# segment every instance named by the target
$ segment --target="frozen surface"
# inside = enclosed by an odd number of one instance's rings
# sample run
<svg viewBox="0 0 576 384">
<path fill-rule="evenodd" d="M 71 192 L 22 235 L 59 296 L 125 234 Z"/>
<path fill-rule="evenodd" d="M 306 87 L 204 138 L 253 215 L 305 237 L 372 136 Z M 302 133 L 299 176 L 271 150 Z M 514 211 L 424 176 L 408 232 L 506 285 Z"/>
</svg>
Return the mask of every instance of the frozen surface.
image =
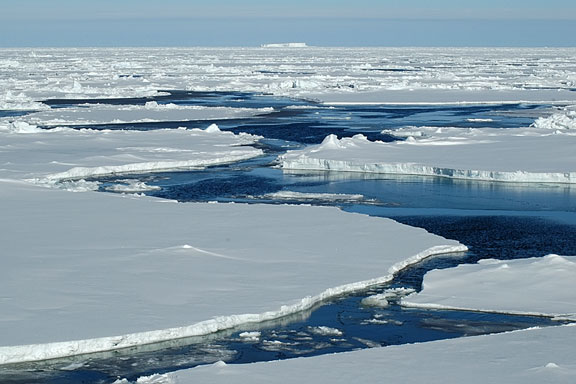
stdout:
<svg viewBox="0 0 576 384">
<path fill-rule="evenodd" d="M 403 299 L 403 305 L 420 307 L 473 309 L 489 311 L 539 314 L 576 319 L 576 257 L 565 257 L 557 255 L 549 255 L 544 257 L 509 261 L 483 260 L 475 265 L 462 265 L 455 268 L 432 271 L 426 274 L 422 291 Z"/>
<path fill-rule="evenodd" d="M 88 177 L 112 174 L 177 169 L 201 168 L 207 166 L 233 162 L 248 159 L 262 155 L 262 150 L 243 145 L 255 143 L 260 137 L 244 134 L 236 134 L 220 131 L 214 124 L 206 129 L 184 129 L 149 131 L 109 131 L 58 129 L 48 131 L 20 122 L 5 126 L 0 125 L 0 177 L 20 179 L 34 179 L 35 182 L 52 184 L 64 180 L 77 180 Z"/>
<path fill-rule="evenodd" d="M 430 384 L 460 383 L 483 384 L 487 383 L 508 384 L 570 384 L 576 380 L 576 367 L 573 356 L 573 344 L 567 341 L 576 338 L 576 326 L 563 326 L 541 329 L 533 329 L 496 335 L 479 336 L 417 344 L 370 349 L 348 353 L 244 365 L 228 365 L 221 363 L 154 377 L 159 384 L 187 384 L 199 382 L 214 383 L 269 383 L 271 379 L 279 383 L 308 383 L 329 384 L 361 382 L 365 383 L 382 381 L 415 384 L 425 383 Z"/>
<path fill-rule="evenodd" d="M 533 124 L 534 127 L 539 128 L 554 130 L 576 130 L 576 110 L 575 106 L 570 106 L 565 108 L 557 113 L 552 114 L 551 116 L 538 118 Z"/>
<path fill-rule="evenodd" d="M 182 204 L 158 199 L 96 193 L 73 193 L 2 179 L 0 183 L 0 205 L 3 242 L 0 305 L 0 362 L 29 360 L 117 348 L 160 340 L 207 333 L 245 322 L 272 318 L 306 308 L 322 299 L 389 279 L 398 268 L 432 254 L 464 249 L 459 244 L 392 221 L 344 213 L 334 208 L 224 204 Z M 54 342 L 64 343 L 21 347 L 10 346 Z"/>
<path fill-rule="evenodd" d="M 291 42 L 289 43 L 274 43 L 264 44 L 260 47 L 265 48 L 304 48 L 308 47 L 306 43 L 300 42 Z"/>
<path fill-rule="evenodd" d="M 159 104 L 155 102 L 147 102 L 144 106 L 100 105 L 80 105 L 76 107 L 61 108 L 49 110 L 44 110 L 22 117 L 18 120 L 32 125 L 53 126 L 133 123 L 144 122 L 183 121 L 218 119 L 243 118 L 273 111 L 268 108 L 235 108 L 191 106 L 181 106 L 174 104 Z"/>
<path fill-rule="evenodd" d="M 219 204 L 181 204 L 137 196 L 93 193 L 98 183 L 82 179 L 98 175 L 198 167 L 242 160 L 263 154 L 256 148 L 241 146 L 258 140 L 254 136 L 223 133 L 214 126 L 204 130 L 165 130 L 150 132 L 119 132 L 73 131 L 61 128 L 40 132 L 38 125 L 96 124 L 110 122 L 167 121 L 246 117 L 269 110 L 243 108 L 241 100 L 231 108 L 147 104 L 140 106 L 77 105 L 55 110 L 40 101 L 47 99 L 138 98 L 165 95 L 167 90 L 266 92 L 289 97 L 304 97 L 332 103 L 385 103 L 389 104 L 539 102 L 567 105 L 576 104 L 576 49 L 320 48 L 292 49 L 268 48 L 56 49 L 1 49 L 0 54 L 0 227 L 3 248 L 0 260 L 0 363 L 64 356 L 212 332 L 244 322 L 273 318 L 308 307 L 324 298 L 388 279 L 394 271 L 431 254 L 464 249 L 460 244 L 391 221 L 350 214 L 329 208 Z M 455 382 L 574 382 L 573 347 L 574 327 L 561 328 L 382 349 L 285 362 L 229 367 L 223 364 L 182 373 L 140 379 L 141 383 L 188 382 L 269 382 L 271 377 L 288 382 L 352 382 L 396 378 L 398 382 L 446 382 L 447 374 Z M 527 173 L 543 172 L 544 181 L 572 179 L 574 116 L 572 106 L 536 120 L 532 127 L 512 133 L 484 130 L 456 131 L 451 128 L 408 127 L 395 133 L 407 139 L 396 155 L 413 165 L 413 156 L 445 161 L 449 169 L 460 164 L 489 166 L 474 177 L 507 165 L 521 165 L 501 171 L 525 182 Z M 312 147 L 307 154 L 334 154 L 333 165 L 342 160 L 381 160 L 383 143 L 370 143 L 360 137 L 342 140 L 331 137 L 320 147 Z M 150 189 L 145 183 L 123 182 L 110 188 L 130 193 Z M 310 199 L 360 201 L 361 195 L 315 195 Z M 373 297 L 373 305 L 385 305 L 386 296 Z M 81 194 L 43 186 L 58 186 Z M 244 334 L 247 341 L 260 335 Z M 339 332 L 319 327 L 318 332 Z"/>
<path fill-rule="evenodd" d="M 154 96 L 161 90 L 173 89 L 271 92 L 287 96 L 308 97 L 331 102 L 420 103 L 507 102 L 529 101 L 576 102 L 576 48 L 324 48 L 310 47 L 299 49 L 272 48 L 194 48 L 76 49 L 0 49 L 0 109 L 47 109 L 37 101 L 48 98 L 108 98 Z"/>
<path fill-rule="evenodd" d="M 305 201 L 309 200 L 312 201 L 337 202 L 358 202 L 367 201 L 363 195 L 359 194 L 342 194 L 320 193 L 306 193 L 285 190 L 265 195 L 265 198 L 290 201 L 296 200 Z"/>
<path fill-rule="evenodd" d="M 279 158 L 283 169 L 320 170 L 438 176 L 460 179 L 471 179 L 492 181 L 576 183 L 576 136 L 573 129 L 551 129 L 533 127 L 524 129 L 474 129 L 414 127 L 384 132 L 408 138 L 404 141 L 399 141 L 390 143 L 369 141 L 362 135 L 340 139 L 333 135 L 328 136 L 321 144 L 300 150 L 291 151 Z"/>
</svg>

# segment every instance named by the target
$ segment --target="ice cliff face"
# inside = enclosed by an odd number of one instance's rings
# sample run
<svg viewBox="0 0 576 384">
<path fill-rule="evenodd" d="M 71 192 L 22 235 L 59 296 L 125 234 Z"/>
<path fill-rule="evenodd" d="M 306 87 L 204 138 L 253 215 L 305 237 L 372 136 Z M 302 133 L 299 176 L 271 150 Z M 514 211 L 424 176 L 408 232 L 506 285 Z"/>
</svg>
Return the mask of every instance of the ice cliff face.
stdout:
<svg viewBox="0 0 576 384">
<path fill-rule="evenodd" d="M 507 132 L 496 134 L 487 130 L 475 130 L 473 134 L 466 137 L 421 138 L 409 137 L 406 141 L 393 143 L 371 142 L 361 135 L 340 139 L 333 135 L 328 136 L 320 145 L 289 152 L 279 158 L 283 169 L 317 170 L 412 175 L 437 176 L 450 178 L 506 182 L 555 183 L 576 183 L 576 155 L 572 149 L 576 142 L 576 136 L 560 134 L 548 135 L 520 135 Z"/>
</svg>

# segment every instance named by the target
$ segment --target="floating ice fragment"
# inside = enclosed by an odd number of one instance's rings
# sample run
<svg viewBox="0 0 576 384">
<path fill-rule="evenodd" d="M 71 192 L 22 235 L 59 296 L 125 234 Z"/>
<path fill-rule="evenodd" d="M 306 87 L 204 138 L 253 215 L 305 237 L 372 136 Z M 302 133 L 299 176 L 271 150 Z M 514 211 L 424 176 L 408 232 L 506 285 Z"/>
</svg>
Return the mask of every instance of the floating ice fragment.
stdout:
<svg viewBox="0 0 576 384">
<path fill-rule="evenodd" d="M 365 306 L 380 307 L 384 308 L 388 306 L 390 304 L 389 303 L 387 299 L 388 297 L 384 294 L 380 294 L 382 295 L 375 295 L 364 298 L 361 302 L 361 304 Z"/>
<path fill-rule="evenodd" d="M 136 384 L 173 384 L 175 383 L 170 374 L 155 374 L 150 376 L 144 377 L 140 377 L 136 382 Z"/>
<path fill-rule="evenodd" d="M 261 332 L 255 331 L 253 332 L 243 332 L 239 334 L 239 337 L 243 339 L 243 341 L 248 342 L 254 342 L 259 341 L 259 340 L 261 336 Z"/>
<path fill-rule="evenodd" d="M 416 291 L 413 289 L 399 287 L 401 288 L 388 289 L 383 293 L 374 295 L 364 298 L 361 302 L 361 304 L 366 306 L 381 307 L 386 307 L 389 305 L 390 299 L 397 300 L 402 297 L 410 294 Z"/>
<path fill-rule="evenodd" d="M 157 186 L 152 186 L 140 181 L 136 180 L 126 180 L 122 182 L 121 180 L 122 184 L 115 184 L 104 188 L 108 191 L 122 193 L 132 193 L 143 192 L 147 191 L 160 190 L 161 188 Z"/>
<path fill-rule="evenodd" d="M 317 335 L 326 336 L 342 336 L 343 332 L 338 329 L 325 326 L 319 326 L 315 327 L 310 327 L 308 328 L 310 332 Z"/>
<path fill-rule="evenodd" d="M 265 198 L 268 198 L 282 200 L 303 200 L 310 201 L 308 200 L 336 201 L 340 202 L 351 201 L 361 201 L 365 199 L 363 195 L 359 194 L 341 194 L 319 193 L 306 193 L 284 190 L 286 191 L 281 191 L 264 195 Z"/>
</svg>

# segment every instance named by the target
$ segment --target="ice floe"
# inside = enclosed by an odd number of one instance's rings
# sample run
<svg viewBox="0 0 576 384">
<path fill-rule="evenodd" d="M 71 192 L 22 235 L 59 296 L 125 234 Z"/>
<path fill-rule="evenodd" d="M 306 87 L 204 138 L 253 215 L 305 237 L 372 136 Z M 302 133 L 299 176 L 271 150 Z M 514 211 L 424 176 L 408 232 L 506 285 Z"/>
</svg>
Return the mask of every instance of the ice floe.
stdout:
<svg viewBox="0 0 576 384">
<path fill-rule="evenodd" d="M 459 383 L 484 384 L 488 382 L 498 384 L 511 384 L 572 383 L 576 378 L 576 366 L 573 359 L 573 346 L 569 341 L 576 337 L 576 326 L 563 326 L 540 329 L 532 329 L 501 334 L 480 336 L 382 348 L 376 348 L 346 353 L 242 365 L 226 365 L 216 364 L 163 375 L 165 379 L 174 384 L 185 384 L 193 382 L 229 383 L 269 383 L 271 376 L 276 381 L 286 384 L 308 382 L 327 384 L 359 382 L 379 382 L 384 376 L 387 381 L 411 384 L 427 383 L 432 384 Z"/>
<path fill-rule="evenodd" d="M 36 182 L 48 185 L 67 180 L 77 180 L 104 175 L 197 168 L 245 160 L 262 155 L 262 150 L 247 146 L 258 141 L 260 137 L 247 134 L 236 134 L 221 131 L 215 126 L 205 129 L 180 129 L 149 131 L 108 131 L 59 129 L 47 131 L 35 129 L 21 121 L 17 133 L 12 130 L 0 131 L 2 147 L 0 154 L 0 163 L 10 164 L 5 171 L 8 177 L 19 179 L 32 179 Z M 28 155 L 20 156 L 25 151 Z"/>
<path fill-rule="evenodd" d="M 238 108 L 194 106 L 180 106 L 173 104 L 159 104 L 155 102 L 149 102 L 142 106 L 124 106 L 100 104 L 82 105 L 74 107 L 45 110 L 20 117 L 17 121 L 39 126 L 53 127 L 57 126 L 113 124 L 142 123 L 170 121 L 189 121 L 219 119 L 245 118 L 264 113 L 271 112 L 273 108 Z"/>
<path fill-rule="evenodd" d="M 328 135 L 321 144 L 298 150 L 291 151 L 279 157 L 282 168 L 288 170 L 315 170 L 436 176 L 460 179 L 512 182 L 576 183 L 576 153 L 573 149 L 576 144 L 576 135 L 567 132 L 544 130 L 535 127 L 523 129 L 500 129 L 422 128 L 416 132 L 412 126 L 407 131 L 399 130 L 399 136 L 407 136 L 407 140 L 389 143 L 377 141 L 372 143 L 362 135 L 339 139 L 334 135 Z"/>
<path fill-rule="evenodd" d="M 360 202 L 358 201 L 370 202 L 375 200 L 364 199 L 366 198 L 360 194 L 341 194 L 319 193 L 307 193 L 284 190 L 281 191 L 264 195 L 263 198 L 275 199 L 275 200 L 298 201 L 314 201 L 337 202 Z"/>
<path fill-rule="evenodd" d="M 435 254 L 465 250 L 461 244 L 389 220 L 345 213 L 333 208 L 302 206 L 270 206 L 231 204 L 180 204 L 158 199 L 96 193 L 76 193 L 44 188 L 23 182 L 1 179 L 0 198 L 3 226 L 3 248 L 0 303 L 3 320 L 0 324 L 0 363 L 51 358 L 113 349 L 214 332 L 240 324 L 276 318 L 307 309 L 323 300 L 388 280 L 401 268 Z M 21 234 L 31 234 L 24 243 Z"/>
<path fill-rule="evenodd" d="M 516 260 L 482 260 L 476 265 L 461 265 L 455 268 L 431 271 L 425 275 L 422 291 L 402 299 L 403 305 L 410 306 L 441 308 L 455 308 L 502 312 L 536 314 L 576 319 L 576 282 L 574 278 L 576 271 L 576 257 L 549 255 L 542 258 L 535 258 Z"/>
</svg>

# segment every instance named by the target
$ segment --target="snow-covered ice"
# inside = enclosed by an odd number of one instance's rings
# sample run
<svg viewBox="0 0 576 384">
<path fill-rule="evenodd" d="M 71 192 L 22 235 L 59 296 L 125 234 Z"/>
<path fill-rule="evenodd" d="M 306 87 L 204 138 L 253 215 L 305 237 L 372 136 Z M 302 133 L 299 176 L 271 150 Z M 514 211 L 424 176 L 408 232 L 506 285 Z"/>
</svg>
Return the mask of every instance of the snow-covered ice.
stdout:
<svg viewBox="0 0 576 384">
<path fill-rule="evenodd" d="M 155 102 L 149 102 L 142 106 L 112 105 L 99 104 L 81 105 L 73 107 L 44 110 L 27 115 L 17 119 L 32 125 L 51 127 L 76 125 L 115 124 L 172 121 L 189 121 L 219 119 L 246 118 L 265 113 L 271 112 L 272 108 L 240 108 L 218 107 L 188 106 L 181 106 L 173 104 L 159 104 Z"/>
<path fill-rule="evenodd" d="M 514 313 L 526 313 L 576 319 L 576 257 L 548 255 L 542 258 L 535 258 L 516 260 L 482 260 L 476 265 L 461 265 L 455 268 L 431 271 L 425 275 L 422 291 L 409 296 L 402 300 L 403 305 L 433 308 L 455 308 Z"/>
<path fill-rule="evenodd" d="M 1 49 L 0 57 L 0 109 L 47 109 L 37 101 L 49 98 L 110 98 L 156 96 L 162 90 L 181 89 L 203 91 L 263 91 L 288 96 L 312 98 L 329 102 L 419 103 L 504 102 L 533 101 L 558 102 L 576 102 L 576 48 L 332 48 L 310 47 L 290 50 L 269 48 L 193 48 L 103 48 L 65 49 L 41 48 Z"/>
<path fill-rule="evenodd" d="M 533 123 L 533 127 L 553 130 L 576 130 L 576 106 L 569 106 L 558 112 L 546 117 L 540 117 Z"/>
<path fill-rule="evenodd" d="M 1 179 L 0 201 L 3 243 L 1 281 L 0 363 L 39 359 L 125 347 L 132 345 L 212 332 L 241 323 L 273 318 L 308 308 L 320 300 L 390 279 L 392 273 L 410 263 L 434 254 L 465 249 L 462 245 L 392 221 L 345 213 L 333 208 L 301 206 L 268 206 L 229 204 L 180 204 L 164 200 L 97 193 L 75 193 Z"/>
<path fill-rule="evenodd" d="M 530 128 L 522 129 L 494 129 L 422 128 L 416 135 L 413 127 L 408 128 L 409 136 L 406 140 L 389 143 L 377 141 L 373 142 L 368 140 L 362 135 L 339 139 L 334 135 L 328 135 L 321 144 L 289 152 L 279 157 L 283 169 L 291 170 L 321 170 L 415 175 L 438 176 L 461 179 L 514 182 L 531 182 L 576 183 L 576 135 L 569 129 L 551 131 L 547 129 Z M 400 136 L 407 135 L 400 129 Z"/>
<path fill-rule="evenodd" d="M 244 322 L 269 319 L 306 308 L 323 299 L 389 279 L 393 272 L 431 254 L 465 249 L 460 244 L 387 220 L 340 212 L 332 208 L 223 204 L 183 204 L 145 197 L 94 193 L 98 183 L 82 179 L 100 175 L 208 166 L 260 156 L 263 152 L 250 146 L 258 137 L 221 132 L 215 125 L 203 130 L 163 130 L 151 132 L 73 131 L 62 127 L 42 132 L 37 126 L 249 117 L 269 110 L 243 108 L 241 100 L 234 108 L 176 106 L 151 103 L 141 106 L 82 105 L 52 110 L 41 100 L 63 98 L 76 99 L 154 97 L 166 90 L 271 92 L 276 95 L 308 98 L 330 103 L 447 104 L 540 102 L 568 107 L 536 119 L 532 127 L 514 131 L 408 127 L 393 133 L 408 139 L 400 144 L 372 143 L 359 136 L 341 140 L 331 136 L 321 145 L 284 156 L 284 168 L 307 166 L 342 170 L 412 172 L 493 180 L 574 182 L 574 106 L 576 102 L 576 49 L 456 48 L 322 48 L 290 49 L 289 56 L 283 48 L 0 49 L 0 140 L 0 219 L 3 250 L 0 259 L 0 363 L 66 356 L 212 332 Z M 138 379 L 142 383 L 233 382 L 308 382 L 329 383 L 367 381 L 428 382 L 513 383 L 574 382 L 576 370 L 572 357 L 575 327 L 557 327 L 489 336 L 368 350 L 338 355 L 243 366 L 216 365 L 187 371 Z M 508 270 L 531 281 L 549 272 L 557 285 L 532 292 L 534 301 L 522 300 L 523 309 L 504 305 L 502 310 L 564 315 L 574 313 L 570 296 L 554 307 L 537 306 L 534 299 L 568 296 L 563 278 L 574 263 L 570 257 L 550 256 L 539 261 L 507 262 Z M 150 187 L 144 184 L 121 181 L 117 189 L 134 193 Z M 314 199 L 355 201 L 362 197 L 319 194 Z M 475 268 L 495 268 L 504 264 L 485 262 Z M 376 303 L 399 297 L 372 297 Z M 257 338 L 257 333 L 245 333 L 243 339 Z M 36 111 L 20 117 L 15 111 Z M 279 194 L 288 199 L 292 191 Z"/>
<path fill-rule="evenodd" d="M 495 335 L 489 335 L 381 348 L 370 349 L 338 354 L 243 365 L 218 364 L 162 375 L 163 383 L 176 384 L 188 384 L 198 382 L 221 383 L 268 383 L 272 379 L 279 383 L 308 383 L 329 384 L 382 381 L 415 384 L 425 383 L 430 384 L 460 383 L 483 384 L 487 383 L 502 384 L 570 384 L 576 380 L 576 365 L 573 358 L 573 346 L 571 342 L 576 336 L 576 326 L 564 326 L 539 329 L 532 329 Z"/>
<path fill-rule="evenodd" d="M 270 43 L 261 45 L 262 48 L 305 48 L 309 46 L 305 43 L 301 42 L 291 42 L 287 43 Z"/>
<path fill-rule="evenodd" d="M 303 201 L 314 201 L 337 202 L 369 202 L 373 200 L 367 200 L 362 194 L 342 194 L 320 193 L 307 193 L 284 190 L 278 192 L 267 194 L 262 197 L 266 198 L 290 201 L 294 200 Z"/>
<path fill-rule="evenodd" d="M 147 131 L 112 131 L 78 130 L 62 128 L 48 131 L 37 129 L 22 122 L 15 127 L 0 127 L 0 177 L 20 179 L 33 179 L 37 182 L 49 184 L 64 180 L 85 178 L 113 174 L 197 168 L 245 160 L 262 155 L 262 150 L 247 146 L 259 140 L 258 136 L 219 131 L 215 125 L 204 129 L 182 129 Z"/>
</svg>

